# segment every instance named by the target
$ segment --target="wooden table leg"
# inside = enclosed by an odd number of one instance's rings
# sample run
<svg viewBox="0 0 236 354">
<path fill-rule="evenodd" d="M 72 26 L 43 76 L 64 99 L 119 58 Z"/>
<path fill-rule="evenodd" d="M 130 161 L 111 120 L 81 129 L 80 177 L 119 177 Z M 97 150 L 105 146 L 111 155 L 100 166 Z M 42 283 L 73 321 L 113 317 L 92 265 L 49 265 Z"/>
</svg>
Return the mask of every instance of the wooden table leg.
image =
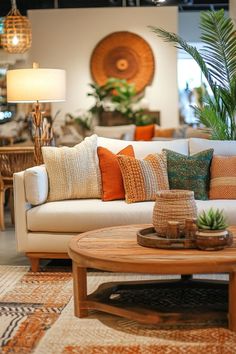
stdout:
<svg viewBox="0 0 236 354">
<path fill-rule="evenodd" d="M 232 272 L 231 274 L 230 272 L 229 283 L 229 310 L 228 308 L 229 316 L 229 329 L 235 332 L 236 332 L 236 272 Z"/>
<path fill-rule="evenodd" d="M 73 271 L 73 278 L 74 298 L 74 313 L 76 317 L 84 317 L 88 316 L 88 310 L 84 308 L 84 306 L 83 302 L 87 300 L 87 270 L 86 268 L 78 267 L 78 265 L 73 261 L 72 265 Z"/>
</svg>

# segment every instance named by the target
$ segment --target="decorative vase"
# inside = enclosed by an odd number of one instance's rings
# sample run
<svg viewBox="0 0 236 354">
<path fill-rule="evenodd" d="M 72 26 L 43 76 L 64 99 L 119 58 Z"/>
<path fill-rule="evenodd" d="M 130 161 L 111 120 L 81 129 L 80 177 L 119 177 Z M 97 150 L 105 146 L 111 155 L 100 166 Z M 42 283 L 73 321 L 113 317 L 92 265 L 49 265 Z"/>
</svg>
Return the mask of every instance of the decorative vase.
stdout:
<svg viewBox="0 0 236 354">
<path fill-rule="evenodd" d="M 195 219 L 197 216 L 197 209 L 193 191 L 185 190 L 162 190 L 157 193 L 156 200 L 153 212 L 153 225 L 158 236 L 161 237 L 167 237 L 168 223 L 173 221 L 178 223 L 178 229 L 180 236 L 184 234 L 185 222 L 186 219 Z"/>
</svg>

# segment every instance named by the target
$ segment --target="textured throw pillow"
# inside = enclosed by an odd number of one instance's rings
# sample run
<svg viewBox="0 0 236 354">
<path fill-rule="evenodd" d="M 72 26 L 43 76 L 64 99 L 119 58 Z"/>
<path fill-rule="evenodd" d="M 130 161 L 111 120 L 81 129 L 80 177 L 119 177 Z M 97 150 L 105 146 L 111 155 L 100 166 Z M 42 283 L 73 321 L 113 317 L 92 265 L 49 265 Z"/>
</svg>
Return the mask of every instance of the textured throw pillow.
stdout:
<svg viewBox="0 0 236 354">
<path fill-rule="evenodd" d="M 49 192 L 48 201 L 62 200 L 67 199 L 90 198 L 100 198 L 101 194 L 101 179 L 97 154 L 97 135 L 92 136 L 87 138 L 79 144 L 73 147 L 43 147 L 42 149 L 43 157 L 47 170 L 49 181 Z"/>
<path fill-rule="evenodd" d="M 154 128 L 155 128 L 154 124 L 150 124 L 152 125 L 140 126 L 136 126 L 135 133 L 135 140 L 138 141 L 149 141 L 153 138 L 154 134 Z"/>
<path fill-rule="evenodd" d="M 164 189 L 169 189 L 166 159 L 164 155 L 158 154 L 149 154 L 145 159 L 141 160 L 126 156 L 117 156 L 118 160 L 122 173 L 125 190 L 126 203 L 131 203 L 143 201 L 155 200 L 157 191 Z"/>
<path fill-rule="evenodd" d="M 203 200 L 207 200 L 208 196 L 210 176 L 210 166 L 213 154 L 213 149 L 206 150 L 194 155 L 189 156 L 183 155 L 167 149 L 163 149 L 163 153 L 167 158 L 167 164 L 168 174 L 170 189 L 182 189 L 195 191 L 194 192 L 195 199 Z"/>
<path fill-rule="evenodd" d="M 212 160 L 211 169 L 211 177 L 210 184 L 209 199 L 236 199 L 236 156 L 220 156 L 214 155 Z"/>
<path fill-rule="evenodd" d="M 125 199 L 125 193 L 122 176 L 119 165 L 117 159 L 117 155 L 124 155 L 130 156 L 134 157 L 134 153 L 133 146 L 129 145 L 123 149 L 116 155 L 109 150 L 103 147 L 97 147 L 97 151 L 99 159 L 99 164 L 101 173 L 102 185 L 102 197 L 103 201 L 107 201 L 121 199 Z"/>
<path fill-rule="evenodd" d="M 155 129 L 154 137 L 168 138 L 172 138 L 175 131 L 175 128 L 160 128 L 156 126 Z"/>
</svg>

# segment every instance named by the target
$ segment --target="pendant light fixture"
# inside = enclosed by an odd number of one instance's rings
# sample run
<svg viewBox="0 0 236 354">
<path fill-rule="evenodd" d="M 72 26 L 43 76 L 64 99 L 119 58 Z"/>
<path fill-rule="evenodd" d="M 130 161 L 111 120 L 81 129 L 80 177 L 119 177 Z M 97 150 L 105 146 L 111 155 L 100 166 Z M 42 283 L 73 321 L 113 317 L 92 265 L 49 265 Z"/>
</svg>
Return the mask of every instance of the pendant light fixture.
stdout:
<svg viewBox="0 0 236 354">
<path fill-rule="evenodd" d="M 32 41 L 31 24 L 26 16 L 22 16 L 17 8 L 16 4 L 16 0 L 11 0 L 12 7 L 10 11 L 4 19 L 3 24 L 3 33 L 1 36 L 1 44 L 4 50 L 10 53 L 24 53 L 30 48 Z"/>
</svg>

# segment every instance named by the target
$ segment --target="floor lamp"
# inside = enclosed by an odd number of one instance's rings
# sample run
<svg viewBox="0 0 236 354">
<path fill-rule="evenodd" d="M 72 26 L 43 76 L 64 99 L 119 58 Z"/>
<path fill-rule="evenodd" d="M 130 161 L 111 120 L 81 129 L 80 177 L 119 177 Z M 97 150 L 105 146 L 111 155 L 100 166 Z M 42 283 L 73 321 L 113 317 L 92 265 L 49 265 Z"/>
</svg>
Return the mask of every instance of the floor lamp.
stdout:
<svg viewBox="0 0 236 354">
<path fill-rule="evenodd" d="M 34 110 L 32 113 L 35 130 L 34 137 L 34 147 L 36 164 L 41 164 L 43 161 L 41 147 L 46 145 L 50 145 L 49 143 L 52 139 L 52 129 L 46 124 L 44 124 L 40 107 L 40 102 L 58 102 L 65 101 L 65 71 L 60 69 L 49 69 L 39 68 L 37 64 L 34 63 L 32 69 L 25 69 L 7 70 L 7 101 L 13 103 L 34 103 Z"/>
</svg>

